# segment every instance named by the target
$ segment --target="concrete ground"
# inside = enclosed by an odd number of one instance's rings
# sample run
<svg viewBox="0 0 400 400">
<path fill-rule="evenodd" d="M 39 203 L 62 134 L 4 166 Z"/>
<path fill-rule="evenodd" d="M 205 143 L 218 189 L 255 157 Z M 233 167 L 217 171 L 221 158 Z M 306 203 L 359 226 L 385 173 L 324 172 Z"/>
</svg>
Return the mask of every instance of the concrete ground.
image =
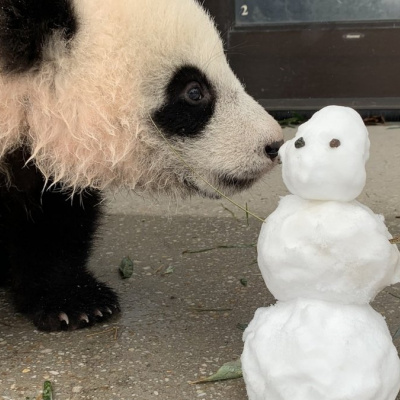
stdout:
<svg viewBox="0 0 400 400">
<path fill-rule="evenodd" d="M 247 222 L 244 213 L 225 201 L 212 201 L 200 199 L 177 203 L 168 199 L 150 200 L 139 196 L 122 194 L 110 199 L 110 212 L 91 262 L 92 270 L 120 293 L 124 313 L 119 318 L 86 330 L 48 334 L 39 332 L 21 315 L 14 312 L 5 291 L 0 291 L 0 399 L 39 399 L 43 380 L 49 380 L 53 383 L 55 400 L 89 399 L 191 400 L 203 399 L 246 400 L 246 394 L 243 379 L 200 385 L 188 383 L 215 372 L 223 363 L 239 358 L 242 350 L 242 325 L 250 321 L 256 308 L 272 304 L 274 300 L 265 287 L 256 264 L 256 251 L 252 245 L 256 242 L 260 227 L 259 221 L 252 218 Z M 392 234 L 400 234 L 400 125 L 370 127 L 372 147 L 368 170 L 368 183 L 359 200 L 378 213 L 384 214 Z M 281 179 L 280 165 L 253 189 L 234 198 L 260 216 L 265 217 L 276 208 L 279 197 L 287 193 Z M 384 315 L 392 333 L 400 327 L 400 285 L 385 289 L 377 298 L 372 306 Z M 130 279 L 121 280 L 117 267 L 125 255 L 134 259 L 134 274 Z M 285 128 L 287 138 L 294 136 L 295 129 Z M 400 349 L 400 338 L 394 342 Z M 248 286 L 242 284 L 244 278 Z"/>
</svg>

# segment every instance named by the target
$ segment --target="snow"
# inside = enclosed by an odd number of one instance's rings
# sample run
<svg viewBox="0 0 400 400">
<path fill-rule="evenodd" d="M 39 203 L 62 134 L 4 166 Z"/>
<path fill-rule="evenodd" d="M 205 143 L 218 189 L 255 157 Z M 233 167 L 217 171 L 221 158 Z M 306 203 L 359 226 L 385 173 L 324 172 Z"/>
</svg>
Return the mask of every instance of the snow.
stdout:
<svg viewBox="0 0 400 400">
<path fill-rule="evenodd" d="M 366 178 L 365 164 L 369 157 L 369 150 L 370 144 L 367 130 L 359 114 L 351 108 L 334 106 L 328 106 L 314 114 L 310 120 L 299 127 L 294 139 L 287 141 L 281 148 L 279 153 L 283 164 L 283 180 L 290 192 L 306 199 L 348 201 L 355 199 L 361 192 L 365 184 Z M 330 143 L 334 138 L 340 141 L 339 147 L 331 147 Z M 296 142 L 302 137 L 305 145 L 301 147 L 296 147 Z"/>
<path fill-rule="evenodd" d="M 334 303 L 317 300 L 298 299 L 290 302 L 279 302 L 274 306 L 257 310 L 254 318 L 244 334 L 245 344 L 242 360 L 242 367 L 250 400 L 384 400 L 395 399 L 400 386 L 400 365 L 397 353 L 383 317 L 367 305 L 342 305 L 338 306 Z"/>
<path fill-rule="evenodd" d="M 258 264 L 268 289 L 279 300 L 290 300 L 300 297 L 306 297 L 344 303 L 352 303 L 365 304 L 371 301 L 383 288 L 400 280 L 400 263 L 398 248 L 389 242 L 391 236 L 381 216 L 374 214 L 370 209 L 356 201 L 348 202 L 306 200 L 294 195 L 290 195 L 282 198 L 277 209 L 271 214 L 262 226 L 258 242 Z"/>
<path fill-rule="evenodd" d="M 389 243 L 391 236 L 386 227 L 383 218 L 355 199 L 362 192 L 366 179 L 365 164 L 369 156 L 368 133 L 360 116 L 354 110 L 345 107 L 329 106 L 321 110 L 299 128 L 295 138 L 287 142 L 280 150 L 283 180 L 292 194 L 282 198 L 276 210 L 270 215 L 262 226 L 258 242 L 258 263 L 266 285 L 279 302 L 274 306 L 258 309 L 243 337 L 245 342 L 242 357 L 242 366 L 249 400 L 394 400 L 400 388 L 400 361 L 383 317 L 373 310 L 368 303 L 385 287 L 400 281 L 400 254 L 396 245 Z"/>
</svg>

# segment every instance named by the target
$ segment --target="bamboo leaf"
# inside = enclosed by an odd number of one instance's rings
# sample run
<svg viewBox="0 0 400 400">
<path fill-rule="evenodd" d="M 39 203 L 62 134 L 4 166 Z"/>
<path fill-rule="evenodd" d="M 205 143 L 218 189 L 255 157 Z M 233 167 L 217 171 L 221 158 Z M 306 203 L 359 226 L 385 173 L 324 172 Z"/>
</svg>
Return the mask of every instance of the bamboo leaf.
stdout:
<svg viewBox="0 0 400 400">
<path fill-rule="evenodd" d="M 224 380 L 241 378 L 242 376 L 241 360 L 239 359 L 234 361 L 228 362 L 221 367 L 216 373 L 210 376 L 196 381 L 190 382 L 192 384 L 199 384 L 203 383 L 219 381 Z"/>
<path fill-rule="evenodd" d="M 168 275 L 173 273 L 175 269 L 175 267 L 173 266 L 169 266 L 163 273 L 162 275 Z"/>
<path fill-rule="evenodd" d="M 235 326 L 242 331 L 246 331 L 245 330 L 248 326 L 250 324 L 246 323 L 239 323 Z"/>
<path fill-rule="evenodd" d="M 394 335 L 393 336 L 393 340 L 398 339 L 396 338 L 400 337 L 400 326 L 396 331 Z"/>
<path fill-rule="evenodd" d="M 126 279 L 131 277 L 133 273 L 134 265 L 132 260 L 131 260 L 129 256 L 123 258 L 120 264 L 119 269 L 120 274 L 123 279 Z"/>
<path fill-rule="evenodd" d="M 241 278 L 240 281 L 241 285 L 245 287 L 247 287 L 248 283 L 247 279 L 245 278 Z"/>
</svg>

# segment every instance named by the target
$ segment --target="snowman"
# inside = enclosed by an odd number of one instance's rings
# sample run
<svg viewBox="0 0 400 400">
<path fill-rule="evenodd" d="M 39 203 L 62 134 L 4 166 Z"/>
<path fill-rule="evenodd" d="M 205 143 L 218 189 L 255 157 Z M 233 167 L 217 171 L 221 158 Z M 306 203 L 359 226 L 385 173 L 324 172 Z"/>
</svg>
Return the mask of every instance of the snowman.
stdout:
<svg viewBox="0 0 400 400">
<path fill-rule="evenodd" d="M 244 334 L 244 350 L 242 356 L 242 367 L 249 400 L 394 400 L 400 388 L 400 362 L 385 321 L 369 304 L 381 289 L 400 281 L 400 256 L 396 245 L 390 244 L 390 235 L 381 217 L 354 199 L 361 193 L 366 181 L 365 164 L 369 156 L 368 132 L 359 114 L 349 107 L 328 106 L 314 114 L 308 122 L 300 126 L 294 139 L 287 141 L 280 150 L 283 179 L 291 194 L 282 198 L 277 208 L 263 224 L 258 242 L 258 263 L 267 287 L 278 301 L 274 306 L 259 308 Z"/>
</svg>

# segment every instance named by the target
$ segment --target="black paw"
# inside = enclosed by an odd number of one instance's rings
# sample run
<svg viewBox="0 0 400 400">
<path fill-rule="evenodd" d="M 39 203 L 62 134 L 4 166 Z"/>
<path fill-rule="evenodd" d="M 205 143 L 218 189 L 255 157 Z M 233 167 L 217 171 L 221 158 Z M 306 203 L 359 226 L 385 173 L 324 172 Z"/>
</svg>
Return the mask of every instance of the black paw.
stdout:
<svg viewBox="0 0 400 400">
<path fill-rule="evenodd" d="M 94 280 L 85 284 L 80 284 L 65 288 L 63 287 L 61 291 L 49 293 L 48 296 L 40 298 L 39 307 L 29 313 L 33 316 L 33 321 L 39 330 L 47 331 L 70 330 L 80 329 L 91 326 L 97 322 L 103 322 L 119 313 L 120 309 L 118 298 L 115 292 L 104 284 Z"/>
</svg>

